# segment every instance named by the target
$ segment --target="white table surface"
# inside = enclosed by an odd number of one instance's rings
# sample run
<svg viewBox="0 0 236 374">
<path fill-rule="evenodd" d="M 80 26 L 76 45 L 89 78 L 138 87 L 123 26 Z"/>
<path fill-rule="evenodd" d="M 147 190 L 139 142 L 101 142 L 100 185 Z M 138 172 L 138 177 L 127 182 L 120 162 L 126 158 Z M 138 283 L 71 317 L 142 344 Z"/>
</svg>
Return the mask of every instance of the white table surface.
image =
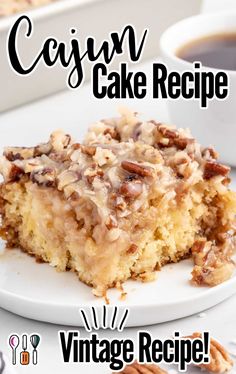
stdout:
<svg viewBox="0 0 236 374">
<path fill-rule="evenodd" d="M 104 100 L 100 101 L 93 99 L 90 90 L 90 85 L 86 85 L 76 92 L 67 91 L 0 115 L 0 128 L 3 123 L 11 128 L 13 133 L 17 132 L 18 140 L 18 145 L 28 145 L 27 134 L 33 131 L 36 144 L 40 140 L 44 141 L 53 129 L 62 128 L 79 138 L 83 136 L 80 127 L 102 118 L 116 115 L 116 108 L 119 104 L 128 106 L 143 113 L 148 117 L 156 118 L 162 121 L 168 121 L 168 115 L 165 102 L 160 100 L 153 101 L 148 98 L 143 100 L 121 101 L 116 100 L 112 101 Z M 27 373 L 50 374 L 54 372 L 58 374 L 96 373 L 107 374 L 111 372 L 106 366 L 96 366 L 96 371 L 93 364 L 87 365 L 76 364 L 70 365 L 63 365 L 57 335 L 58 330 L 68 328 L 25 319 L 4 310 L 0 309 L 0 349 L 10 356 L 10 351 L 7 344 L 10 333 L 25 334 L 39 333 L 42 337 L 42 342 L 39 348 L 39 363 L 36 367 L 17 366 L 16 371 L 20 374 Z M 205 316 L 201 318 L 197 315 L 175 321 L 143 328 L 152 333 L 153 337 L 160 338 L 171 337 L 174 330 L 180 331 L 184 334 L 189 334 L 195 331 L 207 330 L 232 351 L 236 353 L 236 345 L 230 343 L 236 336 L 236 295 L 207 311 Z M 130 338 L 136 341 L 137 328 L 127 328 L 118 337 L 123 338 Z M 101 338 L 116 338 L 118 333 L 107 330 L 103 330 L 98 333 Z M 6 137 L 3 130 L 0 134 L 0 147 L 6 145 Z M 200 370 L 190 368 L 187 373 L 196 373 Z M 87 336 L 86 332 L 81 329 L 81 336 Z M 236 181 L 236 172 L 233 173 Z"/>
</svg>

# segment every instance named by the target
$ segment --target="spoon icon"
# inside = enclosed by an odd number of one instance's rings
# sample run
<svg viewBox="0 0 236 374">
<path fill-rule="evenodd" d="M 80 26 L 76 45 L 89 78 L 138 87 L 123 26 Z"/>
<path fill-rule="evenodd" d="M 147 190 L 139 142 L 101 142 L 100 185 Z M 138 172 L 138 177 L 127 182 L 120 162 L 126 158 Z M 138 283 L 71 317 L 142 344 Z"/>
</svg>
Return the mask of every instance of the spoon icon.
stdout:
<svg viewBox="0 0 236 374">
<path fill-rule="evenodd" d="M 39 344 L 40 340 L 40 339 L 39 335 L 38 335 L 34 334 L 36 335 L 31 335 L 30 339 L 31 345 L 32 345 L 34 349 L 33 350 L 33 364 L 36 365 L 38 361 L 37 354 L 37 350 L 36 350 Z"/>
<path fill-rule="evenodd" d="M 12 349 L 12 364 L 15 365 L 16 365 L 16 350 L 19 345 L 19 337 L 16 335 L 11 335 L 9 339 L 9 344 Z"/>
</svg>

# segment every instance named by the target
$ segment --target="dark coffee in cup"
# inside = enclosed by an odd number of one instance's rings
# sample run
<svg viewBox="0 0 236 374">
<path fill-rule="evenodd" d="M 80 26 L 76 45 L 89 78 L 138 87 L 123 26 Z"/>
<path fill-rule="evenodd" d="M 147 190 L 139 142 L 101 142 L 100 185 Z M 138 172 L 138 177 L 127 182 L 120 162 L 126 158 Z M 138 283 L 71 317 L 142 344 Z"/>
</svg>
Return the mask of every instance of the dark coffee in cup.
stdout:
<svg viewBox="0 0 236 374">
<path fill-rule="evenodd" d="M 218 69 L 229 70 L 236 70 L 236 32 L 234 33 L 223 33 L 207 36 L 190 42 L 184 45 L 178 49 L 176 55 L 180 58 L 189 62 L 200 61 L 204 67 L 209 67 Z"/>
</svg>

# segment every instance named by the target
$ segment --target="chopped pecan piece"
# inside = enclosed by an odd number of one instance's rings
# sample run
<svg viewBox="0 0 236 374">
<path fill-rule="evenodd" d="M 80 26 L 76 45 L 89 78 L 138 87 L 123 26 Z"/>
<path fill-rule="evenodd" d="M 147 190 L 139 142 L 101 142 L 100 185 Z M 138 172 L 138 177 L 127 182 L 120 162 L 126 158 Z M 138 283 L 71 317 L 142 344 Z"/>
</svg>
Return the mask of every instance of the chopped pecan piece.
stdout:
<svg viewBox="0 0 236 374">
<path fill-rule="evenodd" d="M 174 146 L 179 150 L 184 150 L 188 145 L 192 144 L 196 141 L 192 138 L 181 138 L 179 134 L 176 130 L 160 125 L 158 128 L 159 134 L 157 141 L 157 145 L 162 148 L 167 148 L 174 147 Z"/>
<path fill-rule="evenodd" d="M 214 148 L 210 147 L 206 148 L 205 147 L 202 151 L 202 157 L 207 159 L 211 158 L 215 160 L 217 160 L 219 156 L 217 152 L 216 152 Z"/>
<path fill-rule="evenodd" d="M 55 152 L 59 152 L 68 147 L 71 142 L 71 136 L 68 134 L 63 133 L 65 132 L 60 131 L 56 131 L 52 133 L 50 137 L 50 143 L 52 147 Z"/>
<path fill-rule="evenodd" d="M 109 134 L 110 135 L 112 139 L 119 141 L 120 141 L 120 135 L 116 128 L 115 127 L 113 128 L 108 128 L 104 130 L 103 134 L 105 135 Z"/>
<path fill-rule="evenodd" d="M 4 152 L 4 156 L 10 161 L 20 160 L 24 160 L 43 155 L 43 154 L 48 155 L 52 149 L 52 145 L 49 143 L 42 143 L 35 147 L 9 147 L 5 148 Z"/>
<path fill-rule="evenodd" d="M 222 184 L 225 186 L 227 186 L 231 183 L 231 179 L 228 177 L 227 177 L 222 180 Z"/>
<path fill-rule="evenodd" d="M 225 348 L 219 343 L 215 340 L 211 338 L 210 343 L 210 362 L 207 364 L 200 364 L 199 367 L 208 371 L 212 373 L 219 373 L 219 374 L 227 372 L 231 370 L 233 366 L 233 362 Z M 197 332 L 192 334 L 192 335 L 188 337 L 193 339 L 197 338 L 201 338 L 201 334 Z"/>
<path fill-rule="evenodd" d="M 9 173 L 8 177 L 10 181 L 18 181 L 20 178 L 24 173 L 24 172 L 21 168 L 14 164 L 13 163 L 10 167 Z"/>
<path fill-rule="evenodd" d="M 95 163 L 96 164 L 92 164 L 91 167 L 86 170 L 84 174 L 86 178 L 88 183 L 91 184 L 92 184 L 96 176 L 97 177 L 103 179 L 104 173 L 102 169 L 97 167 L 99 166 Z"/>
<path fill-rule="evenodd" d="M 71 145 L 71 147 L 73 150 L 77 150 L 81 148 L 81 144 L 79 143 L 75 143 Z"/>
<path fill-rule="evenodd" d="M 204 179 L 211 179 L 211 178 L 219 175 L 223 176 L 227 176 L 230 170 L 230 167 L 227 166 L 213 161 L 208 161 L 205 163 L 204 174 Z"/>
<path fill-rule="evenodd" d="M 174 139 L 179 137 L 179 135 L 176 130 L 172 129 L 169 128 L 164 126 L 165 125 L 160 125 L 158 128 L 158 129 L 164 137 L 171 139 Z"/>
<path fill-rule="evenodd" d="M 115 208 L 121 211 L 124 211 L 127 207 L 127 205 L 123 197 L 121 196 L 116 196 L 115 199 L 114 204 Z"/>
<path fill-rule="evenodd" d="M 158 147 L 163 148 L 169 148 L 174 146 L 174 142 L 173 139 L 165 138 L 161 138 L 158 142 L 158 144 L 157 142 Z"/>
<path fill-rule="evenodd" d="M 143 190 L 143 186 L 141 181 L 139 180 L 127 181 L 126 179 L 121 185 L 119 191 L 120 194 L 128 198 L 133 199 L 137 198 L 142 192 Z"/>
<path fill-rule="evenodd" d="M 106 224 L 107 229 L 110 230 L 113 228 L 119 227 L 118 226 L 117 221 L 115 217 L 111 215 L 110 216 Z"/>
<path fill-rule="evenodd" d="M 69 202 L 70 201 L 78 201 L 78 200 L 80 197 L 79 193 L 75 191 L 68 197 Z"/>
<path fill-rule="evenodd" d="M 7 160 L 12 162 L 16 160 L 22 160 L 24 159 L 20 153 L 19 152 L 15 152 L 15 153 L 12 151 L 5 151 L 4 153 L 4 157 L 5 156 Z"/>
<path fill-rule="evenodd" d="M 215 286 L 231 278 L 235 268 L 234 264 L 230 263 L 222 263 L 222 264 L 216 267 L 217 268 L 211 267 L 203 267 L 196 265 L 193 270 L 192 273 L 192 278 L 193 282 L 197 285 L 202 285 Z"/>
<path fill-rule="evenodd" d="M 48 143 L 44 143 L 37 145 L 39 146 L 34 147 L 34 157 L 37 157 L 43 155 L 49 155 L 49 153 L 50 153 L 52 149 L 52 146 L 49 141 Z"/>
<path fill-rule="evenodd" d="M 83 153 L 90 156 L 94 156 L 96 152 L 96 147 L 92 146 L 82 145 L 81 148 L 82 153 Z"/>
<path fill-rule="evenodd" d="M 142 166 L 142 165 L 127 161 L 123 161 L 121 164 L 121 167 L 125 170 L 131 173 L 137 174 L 143 177 L 153 176 L 152 175 L 152 173 L 151 168 L 145 167 L 147 166 Z"/>
<path fill-rule="evenodd" d="M 41 185 L 47 187 L 54 187 L 56 184 L 56 174 L 54 169 L 47 167 L 43 169 L 38 171 L 36 171 L 31 173 L 31 179 L 33 183 L 38 183 L 36 184 Z"/>
<path fill-rule="evenodd" d="M 127 251 L 128 254 L 133 254 L 137 252 L 138 250 L 138 246 L 137 245 L 133 243 L 134 244 L 131 244 Z"/>
<path fill-rule="evenodd" d="M 10 161 L 20 160 L 32 158 L 34 155 L 34 148 L 32 147 L 6 147 L 4 150 L 4 156 Z"/>
<path fill-rule="evenodd" d="M 195 141 L 194 139 L 190 138 L 179 138 L 181 137 L 174 139 L 174 144 L 176 147 L 176 148 L 180 150 L 184 150 L 187 146 L 194 143 Z"/>
<path fill-rule="evenodd" d="M 75 182 L 80 180 L 81 178 L 81 174 L 78 172 L 71 170 L 65 170 L 58 175 L 57 180 L 57 185 L 59 190 L 62 190 L 67 186 Z"/>
<path fill-rule="evenodd" d="M 200 240 L 195 242 L 192 248 L 193 259 L 195 264 L 194 268 L 192 272 L 192 281 L 197 285 L 204 285 L 215 286 L 231 278 L 235 268 L 235 264 L 230 257 L 232 254 L 230 245 L 226 243 L 226 247 L 221 246 L 217 246 L 213 243 L 209 241 Z"/>
<path fill-rule="evenodd" d="M 140 364 L 136 362 L 135 362 L 130 365 L 128 365 L 119 373 L 126 374 L 166 374 L 168 373 L 164 370 L 153 364 Z"/>
<path fill-rule="evenodd" d="M 141 130 L 140 128 L 142 124 L 142 122 L 137 122 L 137 123 L 134 127 L 132 135 L 132 137 L 136 142 L 141 134 Z"/>
<path fill-rule="evenodd" d="M 162 123 L 152 119 L 153 120 L 149 120 L 149 122 L 153 124 L 158 128 L 163 125 Z"/>
</svg>

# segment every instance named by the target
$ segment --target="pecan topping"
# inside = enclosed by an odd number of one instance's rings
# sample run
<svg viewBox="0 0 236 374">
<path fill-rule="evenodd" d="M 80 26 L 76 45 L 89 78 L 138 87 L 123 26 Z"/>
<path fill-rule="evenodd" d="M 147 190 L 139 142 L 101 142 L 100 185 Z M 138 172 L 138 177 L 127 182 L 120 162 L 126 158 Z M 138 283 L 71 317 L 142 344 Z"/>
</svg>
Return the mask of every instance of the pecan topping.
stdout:
<svg viewBox="0 0 236 374">
<path fill-rule="evenodd" d="M 31 158 L 43 155 L 43 154 L 48 155 L 52 149 L 52 145 L 49 143 L 42 143 L 35 147 L 9 147 L 5 148 L 4 152 L 4 156 L 10 161 L 30 159 Z"/>
<path fill-rule="evenodd" d="M 52 147 L 55 152 L 59 152 L 66 148 L 70 145 L 71 141 L 71 137 L 69 134 L 65 134 L 61 131 L 56 131 L 52 133 L 50 137 L 50 143 Z"/>
<path fill-rule="evenodd" d="M 118 141 L 122 140 L 120 139 L 120 135 L 116 128 L 108 128 L 104 130 L 103 134 L 105 135 L 109 134 L 111 137 L 111 138 L 116 140 Z"/>
<path fill-rule="evenodd" d="M 180 150 L 184 150 L 187 146 L 194 143 L 195 141 L 194 139 L 190 138 L 176 138 L 174 141 L 174 145 Z"/>
<path fill-rule="evenodd" d="M 222 180 L 222 184 L 225 186 L 227 186 L 231 183 L 231 179 L 228 177 L 227 177 Z"/>
<path fill-rule="evenodd" d="M 20 178 L 24 173 L 24 171 L 19 167 L 14 164 L 12 164 L 10 168 L 9 174 L 8 176 L 9 180 L 14 181 L 18 181 Z"/>
<path fill-rule="evenodd" d="M 174 139 L 179 137 L 179 136 L 176 130 L 170 129 L 164 126 L 165 125 L 160 125 L 158 128 L 158 129 L 164 137 L 168 138 L 169 139 Z"/>
<path fill-rule="evenodd" d="M 162 123 L 152 119 L 153 120 L 149 120 L 149 122 L 153 124 L 158 128 L 161 126 L 163 126 Z"/>
<path fill-rule="evenodd" d="M 50 153 L 52 149 L 52 146 L 49 141 L 48 143 L 44 143 L 37 145 L 39 146 L 34 147 L 34 157 L 40 156 L 44 154 L 45 155 L 49 155 L 49 153 Z"/>
<path fill-rule="evenodd" d="M 135 180 L 131 181 L 124 181 L 121 185 L 119 191 L 120 194 L 128 198 L 134 199 L 138 197 L 142 192 L 143 188 L 142 182 L 139 180 Z"/>
<path fill-rule="evenodd" d="M 67 186 L 74 183 L 75 182 L 80 180 L 81 178 L 81 174 L 78 172 L 71 170 L 66 170 L 62 172 L 57 176 L 57 186 L 59 190 L 62 190 Z"/>
<path fill-rule="evenodd" d="M 111 214 L 106 224 L 107 229 L 110 230 L 113 228 L 117 228 L 118 226 L 116 218 L 113 216 Z"/>
<path fill-rule="evenodd" d="M 131 244 L 127 251 L 128 254 L 133 254 L 137 252 L 138 250 L 138 246 L 137 245 L 133 243 L 134 244 Z"/>
<path fill-rule="evenodd" d="M 225 348 L 219 343 L 215 340 L 211 338 L 210 343 L 210 362 L 207 364 L 200 364 L 199 367 L 208 371 L 212 373 L 223 373 L 227 372 L 231 370 L 233 366 L 233 362 Z M 201 338 L 201 334 L 197 332 L 192 334 L 192 335 L 188 337 L 193 339 L 197 338 Z"/>
<path fill-rule="evenodd" d="M 219 155 L 218 154 L 215 150 L 214 148 L 210 147 L 203 149 L 202 152 L 202 157 L 207 159 L 211 158 L 215 160 L 218 159 Z"/>
<path fill-rule="evenodd" d="M 81 148 L 82 153 L 83 153 L 90 156 L 94 156 L 96 152 L 96 147 L 92 146 L 82 145 Z"/>
<path fill-rule="evenodd" d="M 115 199 L 114 204 L 115 208 L 121 211 L 124 211 L 127 207 L 127 205 L 123 197 L 121 196 L 116 196 Z"/>
<path fill-rule="evenodd" d="M 96 163 L 90 166 L 92 167 L 90 169 L 89 167 L 85 173 L 86 178 L 88 183 L 91 184 L 92 184 L 96 176 L 97 177 L 101 179 L 104 177 L 104 171 L 100 168 L 98 168 Z"/>
<path fill-rule="evenodd" d="M 37 183 L 38 185 L 42 185 L 46 187 L 54 187 L 56 183 L 56 179 L 55 170 L 54 170 L 51 168 L 47 167 L 43 169 L 42 170 L 31 173 L 31 179 L 33 183 Z"/>
<path fill-rule="evenodd" d="M 7 160 L 12 162 L 16 160 L 23 160 L 23 158 L 19 152 L 13 153 L 15 152 L 11 151 L 6 152 L 5 150 L 4 154 Z"/>
<path fill-rule="evenodd" d="M 180 150 L 184 150 L 187 146 L 194 143 L 196 141 L 192 138 L 182 138 L 177 131 L 177 130 L 169 128 L 161 124 L 158 128 L 159 135 L 158 137 L 157 144 L 162 148 L 169 148 L 174 146 L 178 149 Z M 160 136 L 161 133 L 161 138 Z"/>
<path fill-rule="evenodd" d="M 79 143 L 75 143 L 71 145 L 71 147 L 73 150 L 77 150 L 81 148 L 81 144 Z"/>
<path fill-rule="evenodd" d="M 166 374 L 168 373 L 164 370 L 155 365 L 151 364 L 140 364 L 136 362 L 135 362 L 130 365 L 128 365 L 119 373 L 126 374 Z"/>
<path fill-rule="evenodd" d="M 230 167 L 227 166 L 216 162 L 211 161 L 207 161 L 205 164 L 204 173 L 204 179 L 211 179 L 211 178 L 219 175 L 223 176 L 227 176 L 230 170 Z"/>
<path fill-rule="evenodd" d="M 231 278 L 235 268 L 235 264 L 233 262 L 230 257 L 232 254 L 232 250 L 228 242 L 225 243 L 225 247 L 223 246 L 217 246 L 213 243 L 209 241 L 200 240 L 195 242 L 192 248 L 193 259 L 195 264 L 194 268 L 192 272 L 192 280 L 195 284 L 200 285 L 205 285 L 214 286 L 219 284 Z"/>
<path fill-rule="evenodd" d="M 12 162 L 12 161 L 19 160 L 28 159 L 34 156 L 34 148 L 32 147 L 7 147 L 4 149 L 4 153 L 3 153 L 6 158 L 7 159 Z"/>
<path fill-rule="evenodd" d="M 140 128 L 142 124 L 142 122 L 137 122 L 137 123 L 134 127 L 132 137 L 136 142 L 141 134 L 141 130 Z"/>
<path fill-rule="evenodd" d="M 123 161 L 121 164 L 121 167 L 125 170 L 131 173 L 137 174 L 143 177 L 153 176 L 152 175 L 152 173 L 151 168 L 149 168 L 145 166 L 140 165 L 132 162 L 127 161 Z"/>
<path fill-rule="evenodd" d="M 79 193 L 75 191 L 69 196 L 68 200 L 71 201 L 77 201 L 80 197 Z"/>
</svg>

